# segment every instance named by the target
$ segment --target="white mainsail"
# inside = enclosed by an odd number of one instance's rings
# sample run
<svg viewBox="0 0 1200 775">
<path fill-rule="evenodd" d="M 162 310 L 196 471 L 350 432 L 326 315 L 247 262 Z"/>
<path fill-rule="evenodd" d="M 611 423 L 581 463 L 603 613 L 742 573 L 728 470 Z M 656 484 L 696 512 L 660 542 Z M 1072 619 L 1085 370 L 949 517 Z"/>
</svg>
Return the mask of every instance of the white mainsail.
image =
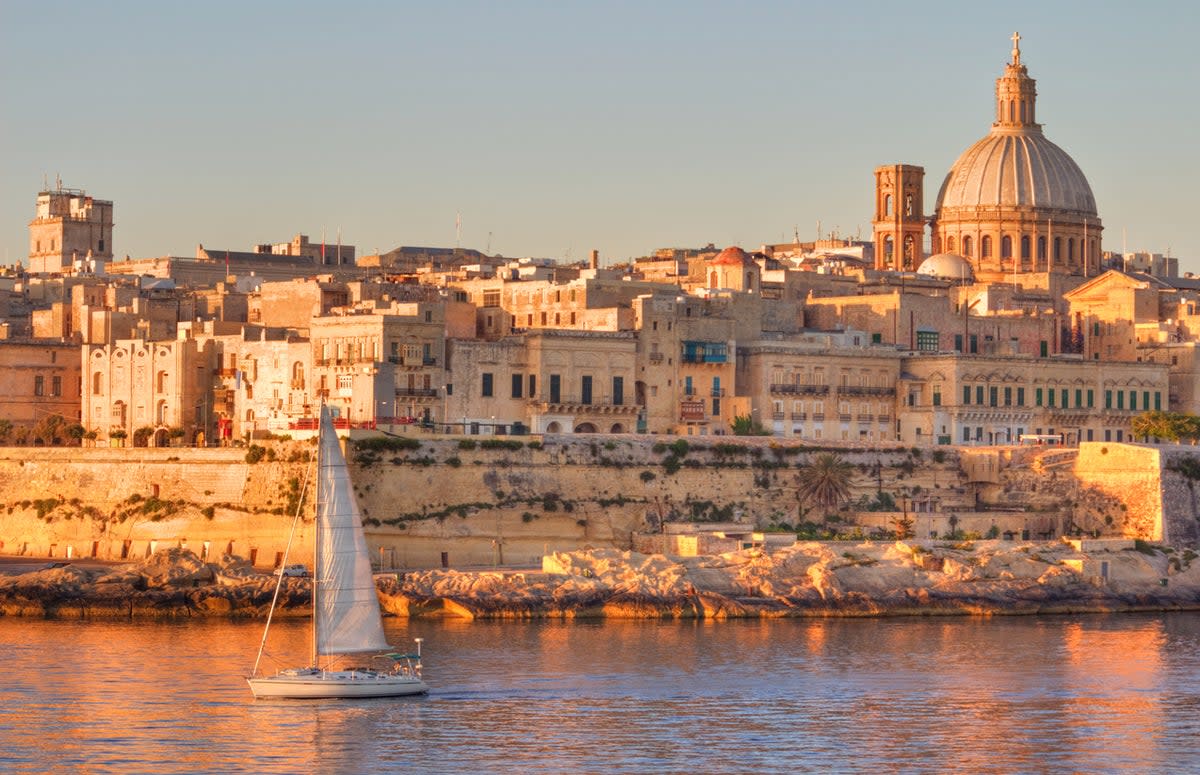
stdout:
<svg viewBox="0 0 1200 775">
<path fill-rule="evenodd" d="M 367 545 L 345 458 L 340 446 L 328 407 L 322 405 L 320 418 L 317 516 L 317 562 L 315 626 L 317 655 L 333 655 L 389 650 L 389 645 L 384 634 Z"/>
</svg>

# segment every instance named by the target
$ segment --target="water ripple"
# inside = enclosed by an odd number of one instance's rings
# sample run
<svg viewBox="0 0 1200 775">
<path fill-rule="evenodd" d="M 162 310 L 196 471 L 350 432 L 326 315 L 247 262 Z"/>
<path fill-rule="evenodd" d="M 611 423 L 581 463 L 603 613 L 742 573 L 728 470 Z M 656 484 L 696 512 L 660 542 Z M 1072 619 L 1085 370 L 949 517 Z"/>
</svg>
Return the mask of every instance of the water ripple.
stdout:
<svg viewBox="0 0 1200 775">
<path fill-rule="evenodd" d="M 777 772 L 1132 772 L 1199 769 L 1200 701 L 1200 619 L 1194 613 L 1157 616 L 848 621 L 528 623 L 388 622 L 392 643 L 427 638 L 426 677 L 434 688 L 427 697 L 360 701 L 253 701 L 243 680 L 261 633 L 252 623 L 95 623 L 0 620 L 0 647 L 8 658 L 6 680 L 0 683 L 0 769 L 7 772 L 172 773 L 215 772 L 547 772 L 666 773 Z M 284 622 L 271 652 L 280 665 L 303 658 L 308 635 L 299 623 Z"/>
</svg>

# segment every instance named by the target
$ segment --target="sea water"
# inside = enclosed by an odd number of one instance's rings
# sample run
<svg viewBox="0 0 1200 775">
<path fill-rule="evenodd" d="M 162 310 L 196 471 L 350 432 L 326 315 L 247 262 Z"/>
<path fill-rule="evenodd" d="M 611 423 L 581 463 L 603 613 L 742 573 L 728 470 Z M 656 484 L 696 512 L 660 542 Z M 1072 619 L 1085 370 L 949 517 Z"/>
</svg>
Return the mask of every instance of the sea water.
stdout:
<svg viewBox="0 0 1200 775">
<path fill-rule="evenodd" d="M 401 649 L 424 637 L 427 697 L 348 701 L 254 701 L 245 683 L 262 635 L 259 622 L 128 623 L 0 619 L 0 771 L 120 773 L 627 772 L 1133 772 L 1200 771 L 1200 614 L 968 618 L 964 617 L 745 621 L 470 622 L 385 620 L 389 637 Z M 309 635 L 301 622 L 275 625 L 265 662 L 269 670 L 305 662 Z"/>
</svg>

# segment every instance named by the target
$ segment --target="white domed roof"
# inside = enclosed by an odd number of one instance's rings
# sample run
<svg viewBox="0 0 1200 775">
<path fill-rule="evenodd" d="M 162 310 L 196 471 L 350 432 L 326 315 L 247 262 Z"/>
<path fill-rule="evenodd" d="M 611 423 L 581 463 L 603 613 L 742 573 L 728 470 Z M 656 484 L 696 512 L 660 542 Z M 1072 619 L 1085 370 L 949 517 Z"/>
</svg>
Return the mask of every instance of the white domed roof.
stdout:
<svg viewBox="0 0 1200 775">
<path fill-rule="evenodd" d="M 974 271 L 969 261 L 964 257 L 951 253 L 941 253 L 926 258 L 917 269 L 917 274 L 942 279 L 959 281 L 974 280 Z"/>
<path fill-rule="evenodd" d="M 939 192 L 936 208 L 940 216 L 948 210 L 1000 207 L 1025 207 L 1063 211 L 1095 217 L 1098 209 L 1091 189 L 1081 169 L 1067 153 L 1044 136 L 1038 127 L 1016 129 L 998 128 L 966 150 L 952 167 Z"/>
</svg>

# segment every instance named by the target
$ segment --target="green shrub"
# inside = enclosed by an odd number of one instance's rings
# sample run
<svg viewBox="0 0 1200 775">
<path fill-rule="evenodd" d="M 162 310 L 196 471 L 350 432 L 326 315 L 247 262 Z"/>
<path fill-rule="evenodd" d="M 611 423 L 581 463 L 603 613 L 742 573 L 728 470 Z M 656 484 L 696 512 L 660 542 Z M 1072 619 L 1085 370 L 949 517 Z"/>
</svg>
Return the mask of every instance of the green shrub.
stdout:
<svg viewBox="0 0 1200 775">
<path fill-rule="evenodd" d="M 362 452 L 390 452 L 416 449 L 421 447 L 421 442 L 414 438 L 399 436 L 382 436 L 362 439 L 354 442 L 355 450 Z"/>
</svg>

